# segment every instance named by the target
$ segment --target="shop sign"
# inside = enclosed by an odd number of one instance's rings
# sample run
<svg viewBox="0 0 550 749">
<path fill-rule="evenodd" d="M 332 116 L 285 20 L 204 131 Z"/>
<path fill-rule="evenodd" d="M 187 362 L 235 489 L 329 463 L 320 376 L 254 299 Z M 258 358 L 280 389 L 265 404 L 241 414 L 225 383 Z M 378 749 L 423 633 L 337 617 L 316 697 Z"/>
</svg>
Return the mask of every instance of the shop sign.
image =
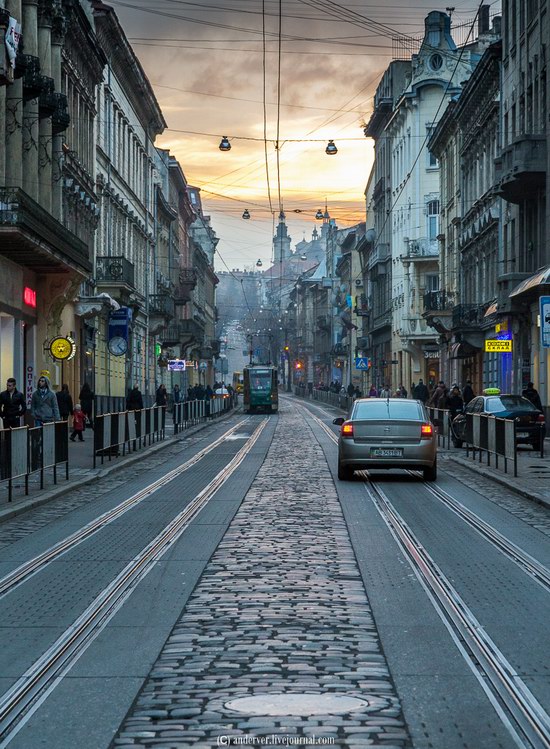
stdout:
<svg viewBox="0 0 550 749">
<path fill-rule="evenodd" d="M 186 367 L 186 361 L 181 359 L 168 359 L 168 370 L 173 371 L 185 371 Z"/>
<path fill-rule="evenodd" d="M 36 297 L 36 291 L 28 287 L 25 286 L 23 295 L 24 303 L 32 308 L 36 308 L 37 304 Z"/>
<path fill-rule="evenodd" d="M 489 339 L 485 341 L 485 352 L 507 353 L 512 352 L 512 340 L 501 339 Z"/>
<path fill-rule="evenodd" d="M 539 297 L 539 299 L 541 342 L 542 347 L 546 348 L 550 348 L 550 296 Z"/>
<path fill-rule="evenodd" d="M 30 408 L 32 399 L 33 391 L 34 372 L 34 368 L 32 365 L 28 365 L 26 369 L 26 399 L 27 407 Z"/>
<path fill-rule="evenodd" d="M 54 359 L 64 361 L 69 361 L 76 355 L 76 341 L 70 336 L 56 336 L 50 343 L 49 347 L 50 353 Z"/>
<path fill-rule="evenodd" d="M 424 350 L 424 358 L 427 359 L 438 359 L 440 355 L 440 354 L 439 350 L 435 349 L 436 350 L 431 350 L 427 349 L 429 350 Z"/>
<path fill-rule="evenodd" d="M 498 333 L 508 332 L 509 328 L 508 324 L 508 320 L 505 320 L 495 325 L 495 332 Z"/>
</svg>

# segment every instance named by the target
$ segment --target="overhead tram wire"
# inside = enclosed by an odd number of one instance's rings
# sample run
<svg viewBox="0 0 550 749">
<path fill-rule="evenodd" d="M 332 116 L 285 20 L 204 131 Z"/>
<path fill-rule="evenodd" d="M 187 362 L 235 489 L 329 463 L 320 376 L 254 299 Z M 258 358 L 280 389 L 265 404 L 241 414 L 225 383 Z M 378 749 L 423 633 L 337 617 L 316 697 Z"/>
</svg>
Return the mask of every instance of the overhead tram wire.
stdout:
<svg viewBox="0 0 550 749">
<path fill-rule="evenodd" d="M 262 78 L 263 88 L 262 92 L 263 106 L 263 124 L 264 146 L 264 150 L 267 190 L 269 205 L 272 214 L 273 212 L 273 207 L 271 195 L 268 150 L 267 127 L 267 98 L 266 77 L 267 73 L 266 66 L 266 37 L 265 14 L 265 0 L 262 0 Z"/>
</svg>

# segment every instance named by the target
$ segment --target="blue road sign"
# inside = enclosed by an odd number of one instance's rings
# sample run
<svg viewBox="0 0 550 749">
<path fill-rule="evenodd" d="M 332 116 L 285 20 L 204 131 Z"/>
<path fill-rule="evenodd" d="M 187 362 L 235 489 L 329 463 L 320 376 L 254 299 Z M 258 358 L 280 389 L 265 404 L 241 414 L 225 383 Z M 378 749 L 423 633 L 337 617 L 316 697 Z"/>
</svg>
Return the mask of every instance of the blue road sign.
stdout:
<svg viewBox="0 0 550 749">
<path fill-rule="evenodd" d="M 540 327 L 541 335 L 541 343 L 543 347 L 550 348 L 550 296 L 544 296 L 539 298 Z"/>
<path fill-rule="evenodd" d="M 359 370 L 365 370 L 369 369 L 369 362 L 367 357 L 356 357 L 355 360 L 355 368 Z"/>
</svg>

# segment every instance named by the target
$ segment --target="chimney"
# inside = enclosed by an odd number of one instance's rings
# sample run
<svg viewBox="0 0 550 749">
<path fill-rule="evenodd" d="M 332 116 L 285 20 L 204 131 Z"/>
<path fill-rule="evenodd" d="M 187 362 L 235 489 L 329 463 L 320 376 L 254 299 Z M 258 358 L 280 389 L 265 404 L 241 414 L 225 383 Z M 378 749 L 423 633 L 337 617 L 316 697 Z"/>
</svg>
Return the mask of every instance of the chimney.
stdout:
<svg viewBox="0 0 550 749">
<path fill-rule="evenodd" d="M 489 32 L 489 19 L 490 5 L 485 4 L 480 7 L 478 22 L 478 37 Z"/>
</svg>

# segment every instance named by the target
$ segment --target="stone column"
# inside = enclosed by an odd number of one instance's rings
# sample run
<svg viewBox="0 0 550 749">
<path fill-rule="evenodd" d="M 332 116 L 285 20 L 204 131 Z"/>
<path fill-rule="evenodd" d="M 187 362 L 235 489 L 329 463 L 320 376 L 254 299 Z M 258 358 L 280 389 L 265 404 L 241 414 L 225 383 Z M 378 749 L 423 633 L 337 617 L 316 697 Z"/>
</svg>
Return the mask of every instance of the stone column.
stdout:
<svg viewBox="0 0 550 749">
<path fill-rule="evenodd" d="M 52 214 L 59 222 L 62 218 L 63 150 L 63 134 L 53 134 L 52 139 L 52 187 L 51 210 Z M 54 16 L 51 37 L 51 75 L 54 80 L 55 91 L 63 94 L 62 81 L 62 49 L 66 28 L 66 19 L 60 6 Z"/>
<path fill-rule="evenodd" d="M 0 147 L 0 172 L 0 186 L 6 185 L 5 176 L 5 166 L 6 154 L 5 141 L 4 141 L 6 129 L 6 86 L 0 86 Z"/>
<path fill-rule="evenodd" d="M 23 113 L 22 90 L 22 80 L 18 79 L 6 88 L 5 97 L 5 130 L 1 130 L 5 135 L 5 186 L 22 187 L 22 131 Z M 12 16 L 23 26 L 21 0 L 5 0 L 5 6 Z"/>
<path fill-rule="evenodd" d="M 34 199 L 38 201 L 39 197 L 38 168 L 39 114 L 38 97 L 25 102 L 23 106 L 23 189 Z M 38 57 L 38 26 L 37 22 L 38 10 L 37 0 L 24 0 L 23 9 L 23 33 L 25 49 L 24 53 Z"/>
<path fill-rule="evenodd" d="M 50 214 L 52 207 L 52 122 L 51 117 L 42 117 L 39 121 L 39 202 Z M 53 3 L 50 1 L 41 5 L 38 21 L 38 42 L 41 73 L 45 76 L 52 77 L 52 57 L 51 40 Z"/>
</svg>

